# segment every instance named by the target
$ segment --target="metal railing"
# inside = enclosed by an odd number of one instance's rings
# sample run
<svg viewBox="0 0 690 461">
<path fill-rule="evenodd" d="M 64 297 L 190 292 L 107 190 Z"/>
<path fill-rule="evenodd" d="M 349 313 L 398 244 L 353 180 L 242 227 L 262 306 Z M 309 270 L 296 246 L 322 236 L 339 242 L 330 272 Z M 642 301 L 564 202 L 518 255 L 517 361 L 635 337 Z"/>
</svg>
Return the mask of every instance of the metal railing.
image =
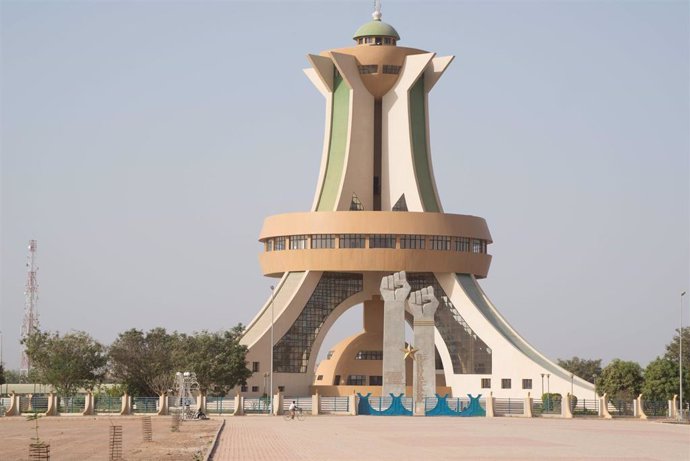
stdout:
<svg viewBox="0 0 690 461">
<path fill-rule="evenodd" d="M 389 396 L 382 396 L 378 397 L 369 397 L 369 402 L 372 409 L 378 411 L 383 411 L 387 409 L 392 405 L 393 399 Z M 401 402 L 403 406 L 406 410 L 413 411 L 413 401 L 412 397 L 402 397 Z"/>
<path fill-rule="evenodd" d="M 269 413 L 270 409 L 270 402 L 269 398 L 265 397 L 259 398 L 247 398 L 243 399 L 243 412 L 246 414 L 252 414 Z"/>
<path fill-rule="evenodd" d="M 320 397 L 320 413 L 349 412 L 349 397 L 345 396 L 339 397 Z"/>
<path fill-rule="evenodd" d="M 48 396 L 45 394 L 33 394 L 30 399 L 27 395 L 26 402 L 27 406 L 22 408 L 22 412 L 32 412 L 45 413 L 48 408 Z"/>
<path fill-rule="evenodd" d="M 524 399 L 498 398 L 494 398 L 494 415 L 498 416 L 513 415 L 524 415 Z"/>
<path fill-rule="evenodd" d="M 574 416 L 598 416 L 599 412 L 599 399 L 583 399 L 578 401 L 571 400 L 571 411 Z"/>
<path fill-rule="evenodd" d="M 608 410 L 611 416 L 622 417 L 630 417 L 634 416 L 634 400 L 618 400 L 610 400 L 608 406 Z"/>
<path fill-rule="evenodd" d="M 85 394 L 79 394 L 69 397 L 58 397 L 59 402 L 58 407 L 58 413 L 79 413 L 84 411 L 85 407 Z"/>
<path fill-rule="evenodd" d="M 122 401 L 122 397 L 117 397 L 106 395 L 98 395 L 98 394 L 94 396 L 94 407 L 95 413 L 118 413 L 121 411 Z"/>
<path fill-rule="evenodd" d="M 235 401 L 234 397 L 207 397 L 206 404 L 206 408 L 208 413 L 215 413 L 219 414 L 228 413 L 233 413 L 235 409 Z"/>
<path fill-rule="evenodd" d="M 155 413 L 158 411 L 159 397 L 134 397 L 132 400 L 132 413 Z"/>
<path fill-rule="evenodd" d="M 643 400 L 643 411 L 647 417 L 668 417 L 668 402 L 664 401 L 651 401 Z"/>
<path fill-rule="evenodd" d="M 300 408 L 305 412 L 311 413 L 312 409 L 312 397 L 311 396 L 307 397 L 285 397 L 283 400 L 283 405 L 282 410 L 287 412 L 292 401 L 296 401 L 296 406 Z"/>
</svg>

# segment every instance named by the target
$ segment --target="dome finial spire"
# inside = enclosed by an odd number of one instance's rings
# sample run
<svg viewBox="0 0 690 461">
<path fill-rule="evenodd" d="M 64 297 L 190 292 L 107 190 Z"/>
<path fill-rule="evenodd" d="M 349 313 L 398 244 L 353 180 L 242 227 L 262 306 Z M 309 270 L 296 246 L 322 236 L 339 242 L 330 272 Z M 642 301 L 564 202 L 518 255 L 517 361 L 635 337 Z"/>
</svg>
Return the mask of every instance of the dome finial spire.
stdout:
<svg viewBox="0 0 690 461">
<path fill-rule="evenodd" d="M 374 21 L 380 21 L 382 16 L 381 9 L 381 0 L 375 0 L 375 10 L 372 14 L 372 17 Z"/>
</svg>

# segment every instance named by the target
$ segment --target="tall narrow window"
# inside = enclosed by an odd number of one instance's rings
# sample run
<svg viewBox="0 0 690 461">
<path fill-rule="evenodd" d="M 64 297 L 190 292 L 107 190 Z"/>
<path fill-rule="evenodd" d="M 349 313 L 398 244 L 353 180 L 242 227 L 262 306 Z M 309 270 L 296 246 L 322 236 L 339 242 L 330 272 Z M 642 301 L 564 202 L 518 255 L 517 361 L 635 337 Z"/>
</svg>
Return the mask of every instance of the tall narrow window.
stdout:
<svg viewBox="0 0 690 461">
<path fill-rule="evenodd" d="M 352 211 L 361 211 L 365 210 L 363 205 L 359 199 L 356 194 L 353 193 L 351 202 L 349 210 Z"/>
<path fill-rule="evenodd" d="M 274 249 L 277 251 L 281 250 L 285 250 L 285 237 L 276 237 L 275 240 Z"/>
<path fill-rule="evenodd" d="M 393 207 L 391 211 L 408 211 L 408 210 L 404 193 L 401 196 Z"/>
<path fill-rule="evenodd" d="M 439 250 L 446 251 L 450 250 L 450 244 L 451 238 L 448 236 L 431 236 L 431 250 Z"/>
<path fill-rule="evenodd" d="M 455 240 L 455 251 L 468 252 L 470 251 L 470 239 L 466 237 L 457 237 Z"/>
</svg>

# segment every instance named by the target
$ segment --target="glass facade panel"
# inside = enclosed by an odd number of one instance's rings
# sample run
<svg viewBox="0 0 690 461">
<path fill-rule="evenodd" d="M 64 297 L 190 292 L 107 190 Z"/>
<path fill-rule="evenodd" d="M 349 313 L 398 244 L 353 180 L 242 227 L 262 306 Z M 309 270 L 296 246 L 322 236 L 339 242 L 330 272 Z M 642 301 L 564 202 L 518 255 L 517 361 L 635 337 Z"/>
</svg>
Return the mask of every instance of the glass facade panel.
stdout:
<svg viewBox="0 0 690 461">
<path fill-rule="evenodd" d="M 360 351 L 355 355 L 355 360 L 382 360 L 383 356 L 383 352 L 381 351 Z"/>
<path fill-rule="evenodd" d="M 351 296 L 361 291 L 363 287 L 363 278 L 362 274 L 324 272 L 312 295 L 295 321 L 288 331 L 274 346 L 274 371 L 289 373 L 306 373 L 310 356 L 315 339 L 324 322 L 337 306 Z"/>
<path fill-rule="evenodd" d="M 365 236 L 361 234 L 344 234 L 340 236 L 340 248 L 365 248 Z"/>
<path fill-rule="evenodd" d="M 532 389 L 532 379 L 522 379 L 522 389 Z"/>
<path fill-rule="evenodd" d="M 331 234 L 316 234 L 311 236 L 311 249 L 331 248 L 335 248 L 335 235 Z"/>
<path fill-rule="evenodd" d="M 491 379 L 489 378 L 482 378 L 481 381 L 481 388 L 486 389 L 490 389 L 491 387 Z"/>
<path fill-rule="evenodd" d="M 371 235 L 369 238 L 369 248 L 395 248 L 396 244 L 396 239 L 394 235 L 390 235 L 386 234 L 387 235 Z"/>
<path fill-rule="evenodd" d="M 359 73 L 364 75 L 365 74 L 374 74 L 378 72 L 378 65 L 360 65 L 359 68 Z"/>
<path fill-rule="evenodd" d="M 295 236 L 291 236 L 289 240 L 290 244 L 290 248 L 291 250 L 302 249 L 306 249 L 308 240 L 306 235 L 293 235 Z"/>
<path fill-rule="evenodd" d="M 425 249 L 425 236 L 419 235 L 401 235 L 400 238 L 400 249 Z"/>
<path fill-rule="evenodd" d="M 386 74 L 399 74 L 401 69 L 401 66 L 391 65 L 383 65 L 383 73 Z"/>
<path fill-rule="evenodd" d="M 486 242 L 482 240 L 476 239 L 472 239 L 471 243 L 472 245 L 472 252 L 475 253 L 485 253 L 486 251 Z"/>
<path fill-rule="evenodd" d="M 369 385 L 374 386 L 382 386 L 382 376 L 369 376 Z"/>
<path fill-rule="evenodd" d="M 276 237 L 274 240 L 274 250 L 278 251 L 281 250 L 285 250 L 285 237 Z"/>
<path fill-rule="evenodd" d="M 430 285 L 434 287 L 434 291 L 439 301 L 439 305 L 434 318 L 436 327 L 441 335 L 449 351 L 454 373 L 459 374 L 492 374 L 492 350 L 476 334 L 464 320 L 450 300 L 432 273 L 407 273 L 407 280 L 414 292 Z"/>
<path fill-rule="evenodd" d="M 364 375 L 349 375 L 346 384 L 349 385 L 366 385 L 366 380 L 368 378 Z"/>
<path fill-rule="evenodd" d="M 466 237 L 459 237 L 455 239 L 455 251 L 465 252 L 469 252 L 470 250 L 470 239 Z"/>
<path fill-rule="evenodd" d="M 451 237 L 449 236 L 432 236 L 430 239 L 430 245 L 432 250 L 450 251 L 450 247 Z"/>
<path fill-rule="evenodd" d="M 505 379 L 505 378 L 501 380 L 501 385 L 502 389 L 511 389 L 511 379 Z"/>
</svg>

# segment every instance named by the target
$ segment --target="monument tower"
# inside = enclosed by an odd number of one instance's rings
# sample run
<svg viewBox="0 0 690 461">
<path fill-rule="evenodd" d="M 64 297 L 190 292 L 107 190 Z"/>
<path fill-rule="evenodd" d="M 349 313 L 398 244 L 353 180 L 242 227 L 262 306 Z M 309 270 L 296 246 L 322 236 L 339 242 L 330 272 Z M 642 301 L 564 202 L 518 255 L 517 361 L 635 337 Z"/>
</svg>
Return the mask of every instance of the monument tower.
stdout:
<svg viewBox="0 0 690 461">
<path fill-rule="evenodd" d="M 289 395 L 309 395 L 312 384 L 322 385 L 321 395 L 353 391 L 341 386 L 381 386 L 382 363 L 393 353 L 383 349 L 383 302 L 380 291 L 381 278 L 403 270 L 413 291 L 431 286 L 440 303 L 433 316 L 437 376 L 455 395 L 493 391 L 496 396 L 525 395 L 524 389 L 538 388 L 540 375 L 548 375 L 551 392 L 593 393 L 592 385 L 572 375 L 536 351 L 511 328 L 488 299 L 476 281 L 487 276 L 491 260 L 487 250 L 492 241 L 487 224 L 482 217 L 444 213 L 435 183 L 431 158 L 428 117 L 430 93 L 452 61 L 454 56 L 439 57 L 433 52 L 398 46 L 400 37 L 394 27 L 382 21 L 378 4 L 372 19 L 354 33 L 355 46 L 327 50 L 308 57 L 311 67 L 304 72 L 324 98 L 326 123 L 320 173 L 311 211 L 266 217 L 259 239 L 265 248 L 259 257 L 264 276 L 281 277 L 268 301 L 249 324 L 240 342 L 249 348 L 247 359 L 254 374 L 248 381 L 247 392 L 258 395 L 273 355 L 274 391 L 283 390 Z M 350 350 L 347 356 L 329 358 L 331 370 L 343 369 L 342 374 L 315 375 L 316 358 L 327 332 L 340 315 L 355 305 L 364 304 L 364 332 L 360 338 L 374 349 Z M 370 368 L 367 374 L 349 373 L 345 364 L 354 358 Z M 413 316 L 409 308 L 404 316 L 411 325 Z M 400 385 L 412 384 L 402 373 Z"/>
</svg>

